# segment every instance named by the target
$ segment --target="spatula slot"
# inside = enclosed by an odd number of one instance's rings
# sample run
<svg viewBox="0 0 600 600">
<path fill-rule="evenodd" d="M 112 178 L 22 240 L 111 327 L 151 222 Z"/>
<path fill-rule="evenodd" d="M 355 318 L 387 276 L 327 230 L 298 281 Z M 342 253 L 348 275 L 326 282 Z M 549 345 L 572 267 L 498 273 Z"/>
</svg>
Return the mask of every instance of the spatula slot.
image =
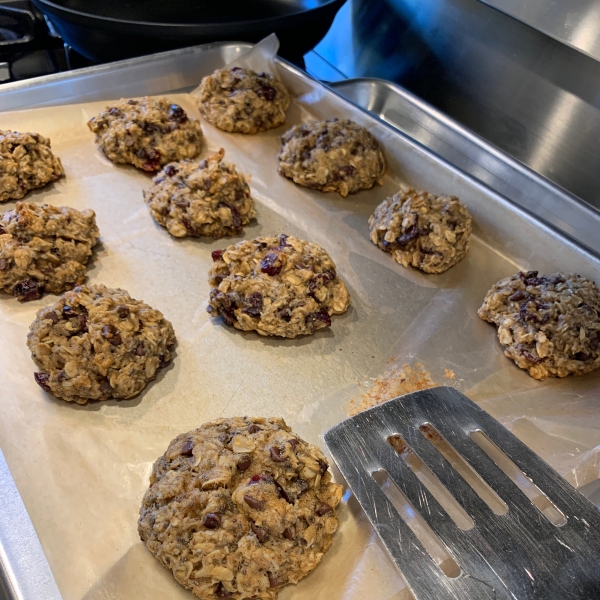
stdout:
<svg viewBox="0 0 600 600">
<path fill-rule="evenodd" d="M 399 435 L 389 436 L 388 441 L 406 464 L 439 503 L 454 522 L 459 529 L 463 530 L 469 530 L 474 526 L 474 522 L 471 518 L 434 474 L 406 443 Z"/>
<path fill-rule="evenodd" d="M 376 470 L 371 474 L 374 480 L 378 484 L 398 513 L 418 539 L 434 562 L 438 565 L 445 575 L 452 578 L 458 577 L 461 573 L 461 569 L 447 551 L 440 539 L 432 530 L 385 470 Z"/>
<path fill-rule="evenodd" d="M 521 490 L 552 524 L 560 527 L 566 524 L 567 520 L 565 516 L 556 506 L 517 466 L 481 429 L 470 432 L 470 436 L 480 447 L 495 463 Z"/>
<path fill-rule="evenodd" d="M 425 423 L 418 428 L 421 432 L 444 457 L 453 468 L 488 506 L 496 515 L 505 515 L 508 511 L 508 507 L 498 495 L 446 440 L 431 423 Z"/>
</svg>

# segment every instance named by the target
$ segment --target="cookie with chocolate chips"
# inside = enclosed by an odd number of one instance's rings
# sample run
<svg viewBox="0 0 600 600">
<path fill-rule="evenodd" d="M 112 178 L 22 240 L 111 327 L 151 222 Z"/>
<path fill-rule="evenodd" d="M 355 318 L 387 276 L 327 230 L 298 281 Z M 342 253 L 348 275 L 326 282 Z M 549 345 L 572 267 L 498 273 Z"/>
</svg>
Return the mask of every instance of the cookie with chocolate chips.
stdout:
<svg viewBox="0 0 600 600">
<path fill-rule="evenodd" d="M 201 161 L 183 161 L 169 164 L 154 178 L 152 187 L 144 193 L 144 197 L 156 222 L 167 228 L 168 232 L 175 237 L 197 236 L 209 236 L 215 239 L 239 233 L 255 216 L 254 202 L 250 194 L 250 189 L 244 176 L 237 173 L 235 166 L 223 161 L 225 150 L 221 150 Z"/>
<path fill-rule="evenodd" d="M 0 215 L 0 289 L 15 296 L 22 301 L 34 300 L 41 297 L 44 292 L 58 294 L 72 288 L 85 280 L 87 263 L 92 254 L 92 249 L 100 236 L 93 210 L 79 211 L 73 208 L 42 205 L 22 201 L 17 203 L 15 208 Z"/>
<path fill-rule="evenodd" d="M 279 418 L 242 418 L 238 417 L 210 422 L 173 440 L 164 455 L 155 462 L 150 479 L 150 486 L 143 499 L 138 522 L 138 531 L 147 548 L 174 576 L 179 583 L 202 600 L 214 600 L 218 598 L 275 600 L 283 586 L 297 583 L 317 566 L 332 543 L 338 524 L 335 509 L 341 499 L 342 487 L 332 482 L 326 458 L 318 448 L 302 440 Z"/>
<path fill-rule="evenodd" d="M 377 141 L 368 130 L 349 120 L 339 120 L 335 118 L 325 121 L 305 123 L 294 127 L 281 137 L 281 148 L 279 154 L 279 173 L 291 179 L 297 184 L 325 192 L 334 191 L 345 197 L 349 194 L 373 187 L 375 183 L 381 184 L 385 168 L 385 159 Z"/>
<path fill-rule="evenodd" d="M 33 360 L 41 371 L 34 373 L 35 381 L 46 391 L 64 400 L 84 404 L 89 400 L 127 399 L 137 395 L 156 376 L 156 372 L 171 361 L 175 335 L 171 323 L 165 319 L 161 312 L 140 301 L 131 298 L 128 293 L 120 289 L 113 289 L 97 284 L 86 286 L 79 286 L 66 293 L 54 304 L 40 310 L 30 328 L 27 341 Z"/>
<path fill-rule="evenodd" d="M 277 127 L 284 123 L 290 99 L 289 93 L 282 83 L 270 74 L 264 72 L 258 74 L 252 70 L 238 67 L 219 69 L 211 75 L 204 77 L 200 86 L 197 101 L 200 114 L 210 123 L 227 132 L 253 134 Z"/>
<path fill-rule="evenodd" d="M 215 263 L 209 273 L 209 282 L 212 287 L 207 310 L 213 317 L 222 316 L 225 323 L 246 331 L 254 330 L 265 336 L 272 335 L 293 338 L 299 335 L 309 335 L 331 324 L 331 315 L 344 313 L 350 305 L 350 296 L 344 282 L 338 277 L 335 265 L 325 250 L 318 245 L 290 236 L 282 235 L 278 237 L 261 237 L 244 241 L 212 253 Z"/>
<path fill-rule="evenodd" d="M 30 190 L 42 187 L 60 178 L 64 173 L 61 160 L 52 153 L 50 140 L 36 133 L 23 133 L 0 130 L 0 202 L 11 200 L 20 200 Z"/>
<path fill-rule="evenodd" d="M 164 98 L 157 99 L 145 97 L 139 100 L 121 100 L 88 121 L 88 126 L 95 135 L 95 142 L 108 159 L 117 164 L 131 164 L 144 171 L 157 171 L 169 162 L 195 158 L 201 151 L 203 143 L 203 134 L 199 121 L 188 116 L 182 107 Z"/>
<path fill-rule="evenodd" d="M 375 210 L 369 221 L 370 239 L 383 250 L 390 253 L 396 261 L 406 267 L 411 266 L 428 273 L 442 273 L 458 263 L 467 254 L 472 226 L 472 219 L 466 207 L 454 196 L 437 196 L 424 191 L 418 192 L 411 188 L 405 186 L 396 194 L 384 200 Z"/>
<path fill-rule="evenodd" d="M 543 380 L 549 377 L 562 377 L 586 374 L 600 367 L 600 290 L 594 282 L 578 275 L 558 273 L 548 276 L 538 276 L 538 271 L 527 271 L 499 280 L 486 295 L 483 304 L 478 312 L 479 317 L 498 326 L 498 337 L 506 355 L 535 379 Z"/>
</svg>

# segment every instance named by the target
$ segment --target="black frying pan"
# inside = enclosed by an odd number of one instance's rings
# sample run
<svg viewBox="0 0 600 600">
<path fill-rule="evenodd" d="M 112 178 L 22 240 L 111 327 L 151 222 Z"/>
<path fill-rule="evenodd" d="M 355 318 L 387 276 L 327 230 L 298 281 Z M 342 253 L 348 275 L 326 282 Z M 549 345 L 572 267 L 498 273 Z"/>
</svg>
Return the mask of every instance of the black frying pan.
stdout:
<svg viewBox="0 0 600 600">
<path fill-rule="evenodd" d="M 291 60 L 297 60 L 320 41 L 330 27 L 336 12 L 346 0 L 90 0 L 32 0 L 38 9 L 48 16 L 65 41 L 81 54 L 95 62 L 105 62 L 213 41 L 228 40 L 256 42 L 272 32 L 277 33 L 281 43 L 280 54 Z"/>
</svg>

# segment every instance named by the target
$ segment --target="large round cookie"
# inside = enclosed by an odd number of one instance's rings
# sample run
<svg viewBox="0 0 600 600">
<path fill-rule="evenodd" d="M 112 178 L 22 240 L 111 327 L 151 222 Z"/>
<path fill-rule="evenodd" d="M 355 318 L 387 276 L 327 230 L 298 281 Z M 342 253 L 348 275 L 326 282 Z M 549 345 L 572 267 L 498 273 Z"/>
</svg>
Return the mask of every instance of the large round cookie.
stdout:
<svg viewBox="0 0 600 600">
<path fill-rule="evenodd" d="M 0 289 L 15 296 L 22 301 L 37 299 L 45 292 L 58 294 L 84 281 L 86 272 L 86 265 L 99 236 L 99 231 L 96 225 L 94 210 L 79 211 L 73 208 L 42 205 L 22 201 L 17 203 L 15 209 L 0 215 Z"/>
<path fill-rule="evenodd" d="M 164 318 L 161 312 L 140 301 L 131 298 L 126 291 L 97 285 L 79 286 L 63 295 L 56 303 L 40 310 L 30 328 L 27 343 L 34 361 L 42 371 L 34 374 L 36 382 L 45 390 L 64 400 L 84 404 L 89 400 L 127 399 L 137 395 L 156 374 L 158 369 L 165 366 L 171 360 L 175 337 L 171 323 Z"/>
<path fill-rule="evenodd" d="M 22 199 L 29 190 L 42 187 L 64 175 L 64 171 L 60 159 L 52 154 L 50 140 L 36 133 L 22 133 L 0 130 L 0 202 Z"/>
<path fill-rule="evenodd" d="M 209 122 L 224 131 L 253 134 L 283 125 L 290 102 L 289 93 L 283 85 L 269 73 L 256 74 L 253 70 L 236 67 L 216 70 L 212 75 L 204 77 L 201 83 L 197 100 L 200 113 Z"/>
<path fill-rule="evenodd" d="M 279 154 L 279 173 L 291 179 L 297 184 L 325 192 L 336 191 L 344 197 L 351 193 L 370 188 L 376 183 L 382 183 L 382 177 L 385 170 L 385 160 L 378 143 L 369 131 L 349 120 L 339 120 L 335 118 L 327 121 L 305 123 L 294 127 L 281 137 L 281 148 Z"/>
<path fill-rule="evenodd" d="M 594 282 L 575 274 L 557 274 L 539 277 L 537 271 L 522 272 L 501 280 L 488 292 L 478 313 L 481 318 L 495 324 L 498 328 L 498 338 L 504 349 L 505 355 L 536 379 L 542 380 L 548 377 L 563 377 L 588 373 L 600 367 L 600 290 Z"/>
<path fill-rule="evenodd" d="M 174 439 L 164 455 L 155 462 L 150 479 L 150 486 L 143 499 L 138 525 L 140 536 L 148 548 L 173 574 L 178 582 L 203 600 L 260 598 L 264 600 L 275 600 L 282 586 L 299 581 L 317 566 L 332 543 L 332 537 L 338 526 L 335 509 L 341 498 L 342 487 L 331 482 L 327 461 L 319 448 L 305 442 L 292 432 L 281 418 L 238 418 L 213 421 Z"/>
<path fill-rule="evenodd" d="M 390 253 L 396 261 L 407 267 L 412 266 L 428 273 L 442 273 L 460 261 L 467 254 L 472 225 L 472 219 L 466 207 L 455 196 L 435 196 L 424 191 L 418 192 L 411 188 L 405 187 L 396 194 L 384 200 L 375 210 L 369 221 L 370 237 L 372 242 L 376 244 L 383 250 Z"/>
<path fill-rule="evenodd" d="M 157 171 L 164 165 L 170 162 L 194 158 L 200 153 L 203 143 L 203 135 L 199 121 L 189 118 L 183 108 L 163 98 L 157 99 L 145 97 L 139 100 L 121 100 L 88 121 L 88 126 L 95 135 L 95 140 L 102 151 L 112 162 L 122 164 L 131 164 L 146 171 Z"/>
<path fill-rule="evenodd" d="M 153 181 L 153 186 L 143 194 L 149 206 L 153 218 L 175 237 L 196 236 L 210 236 L 216 239 L 237 233 L 255 217 L 254 202 L 250 195 L 250 189 L 243 175 L 239 175 L 232 164 L 223 162 L 224 149 L 200 161 L 184 161 L 168 164 Z"/>
<path fill-rule="evenodd" d="M 213 252 L 214 265 L 209 273 L 209 282 L 212 287 L 207 311 L 214 317 L 221 315 L 225 323 L 242 330 L 254 330 L 263 335 L 273 335 L 292 338 L 301 335 L 308 335 L 331 324 L 331 315 L 344 313 L 350 305 L 350 296 L 345 285 L 337 275 L 335 265 L 325 250 L 318 245 L 290 236 L 282 235 L 278 237 L 260 237 L 230 246 L 224 250 Z"/>
</svg>

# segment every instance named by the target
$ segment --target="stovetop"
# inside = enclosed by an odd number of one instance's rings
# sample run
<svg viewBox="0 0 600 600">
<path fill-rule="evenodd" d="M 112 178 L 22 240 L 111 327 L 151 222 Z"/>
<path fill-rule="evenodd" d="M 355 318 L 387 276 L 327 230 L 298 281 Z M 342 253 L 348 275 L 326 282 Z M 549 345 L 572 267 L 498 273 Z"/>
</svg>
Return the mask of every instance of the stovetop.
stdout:
<svg viewBox="0 0 600 600">
<path fill-rule="evenodd" d="M 29 0 L 0 0 L 0 83 L 15 81 L 66 71 L 76 68 L 88 66 L 92 63 L 68 47 L 53 30 L 51 25 Z"/>
</svg>

